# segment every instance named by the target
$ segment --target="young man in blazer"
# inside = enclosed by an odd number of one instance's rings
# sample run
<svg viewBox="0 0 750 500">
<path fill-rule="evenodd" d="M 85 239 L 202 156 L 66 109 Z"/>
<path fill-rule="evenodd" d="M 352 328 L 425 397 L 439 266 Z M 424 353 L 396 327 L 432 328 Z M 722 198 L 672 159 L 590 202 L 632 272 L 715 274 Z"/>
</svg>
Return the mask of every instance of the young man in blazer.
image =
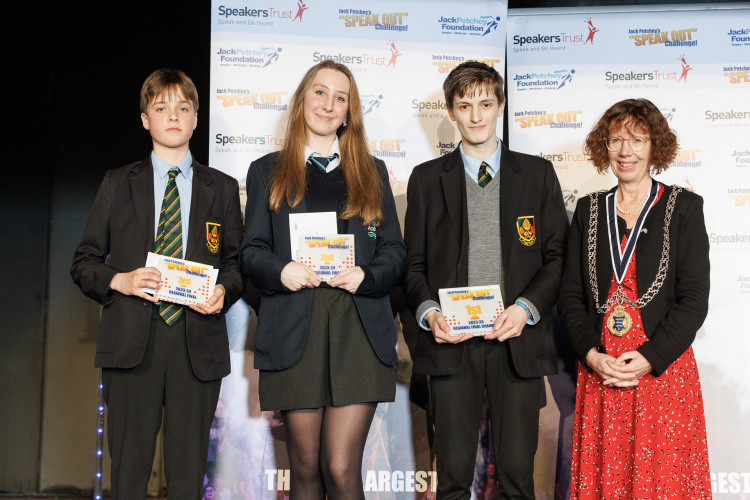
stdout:
<svg viewBox="0 0 750 500">
<path fill-rule="evenodd" d="M 71 276 L 84 293 L 103 305 L 98 336 L 95 365 L 102 368 L 103 388 L 107 409 L 108 444 L 112 462 L 111 487 L 113 500 L 145 499 L 158 435 L 164 413 L 164 444 L 169 498 L 200 499 L 208 451 L 210 428 L 218 398 L 221 379 L 230 372 L 229 349 L 224 313 L 243 293 L 243 280 L 237 260 L 242 228 L 237 180 L 194 161 L 189 150 L 189 140 L 197 123 L 198 94 L 192 81 L 181 71 L 165 69 L 153 72 L 144 82 L 141 92 L 142 123 L 152 136 L 153 152 L 147 159 L 107 172 L 99 189 L 71 267 Z M 160 273 L 155 267 L 144 267 L 150 251 L 213 266 L 219 270 L 215 291 L 207 306 L 183 307 L 158 300 L 141 289 L 159 287 Z"/>
<path fill-rule="evenodd" d="M 550 161 L 508 150 L 496 136 L 497 119 L 502 116 L 505 103 L 502 78 L 492 67 L 473 61 L 456 66 L 443 85 L 449 117 L 456 122 L 462 141 L 454 152 L 415 167 L 408 184 L 405 238 L 408 254 L 404 282 L 407 300 L 424 332 L 418 337 L 413 371 L 430 375 L 431 402 L 434 419 L 439 499 L 469 499 L 475 464 L 481 411 L 485 392 L 488 400 L 500 498 L 534 498 L 533 470 L 544 376 L 557 372 L 556 351 L 550 314 L 557 297 L 568 222 L 559 183 Z M 453 332 L 440 311 L 438 289 L 500 284 L 505 309 L 496 320 L 492 333 L 480 338 Z"/>
</svg>

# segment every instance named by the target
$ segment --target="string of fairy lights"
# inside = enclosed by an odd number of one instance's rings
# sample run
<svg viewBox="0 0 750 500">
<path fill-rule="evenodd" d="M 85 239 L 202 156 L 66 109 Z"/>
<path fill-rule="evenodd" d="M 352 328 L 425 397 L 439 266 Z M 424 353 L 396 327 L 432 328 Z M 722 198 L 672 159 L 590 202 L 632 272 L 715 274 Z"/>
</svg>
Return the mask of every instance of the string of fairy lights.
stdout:
<svg viewBox="0 0 750 500">
<path fill-rule="evenodd" d="M 104 434 L 104 417 L 105 407 L 103 393 L 103 388 L 102 373 L 100 368 L 99 375 L 97 405 L 97 424 L 95 470 L 94 487 L 93 496 L 94 500 L 102 500 L 102 474 Z"/>
</svg>

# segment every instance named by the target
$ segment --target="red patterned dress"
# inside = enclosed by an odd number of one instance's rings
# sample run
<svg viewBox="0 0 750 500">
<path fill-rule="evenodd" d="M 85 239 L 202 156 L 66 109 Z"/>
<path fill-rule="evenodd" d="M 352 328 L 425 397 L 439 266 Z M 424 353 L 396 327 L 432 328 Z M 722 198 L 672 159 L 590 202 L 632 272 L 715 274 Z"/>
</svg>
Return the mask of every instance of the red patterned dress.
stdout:
<svg viewBox="0 0 750 500">
<path fill-rule="evenodd" d="M 699 376 L 692 348 L 688 349 L 658 377 L 648 374 L 642 378 L 637 386 L 629 388 L 605 387 L 597 374 L 587 371 L 579 364 L 577 383 L 575 424 L 571 470 L 571 499 L 641 500 L 650 499 L 711 499 L 711 493 L 705 424 Z M 624 304 L 632 319 L 632 327 L 621 337 L 612 335 L 603 321 L 602 341 L 607 353 L 616 358 L 623 353 L 635 350 L 646 341 L 640 310 L 635 310 Z M 634 254 L 623 279 L 623 285 L 629 298 L 634 301 L 638 298 Z M 608 297 L 617 289 L 617 282 L 613 274 Z"/>
</svg>

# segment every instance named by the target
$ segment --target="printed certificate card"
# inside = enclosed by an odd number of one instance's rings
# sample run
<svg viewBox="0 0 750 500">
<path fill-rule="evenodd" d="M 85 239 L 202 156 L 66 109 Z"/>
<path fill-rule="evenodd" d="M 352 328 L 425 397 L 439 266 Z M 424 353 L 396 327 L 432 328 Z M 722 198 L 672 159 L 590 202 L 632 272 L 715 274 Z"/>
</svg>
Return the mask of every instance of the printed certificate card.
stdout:
<svg viewBox="0 0 750 500">
<path fill-rule="evenodd" d="M 324 281 L 328 281 L 334 277 L 340 272 L 348 268 L 354 267 L 355 258 L 354 249 L 354 234 L 308 235 L 299 235 L 299 262 L 309 267 Z"/>
<path fill-rule="evenodd" d="M 318 234 L 322 235 L 329 234 L 335 234 L 337 230 L 336 212 L 309 212 L 307 213 L 299 213 L 289 214 L 290 242 L 292 260 L 299 262 L 299 255 L 298 251 L 300 239 L 299 236 L 304 235 Z"/>
<path fill-rule="evenodd" d="M 439 296 L 442 312 L 451 329 L 452 334 L 458 334 L 469 333 L 473 335 L 485 335 L 491 333 L 496 319 L 504 309 L 499 284 L 489 286 L 482 286 L 440 289 Z"/>
<path fill-rule="evenodd" d="M 208 305 L 208 300 L 213 294 L 219 270 L 207 265 L 148 252 L 146 267 L 156 267 L 161 273 L 160 289 L 156 291 L 150 289 L 144 289 L 147 293 L 154 294 L 160 300 L 188 306 L 197 304 Z"/>
</svg>

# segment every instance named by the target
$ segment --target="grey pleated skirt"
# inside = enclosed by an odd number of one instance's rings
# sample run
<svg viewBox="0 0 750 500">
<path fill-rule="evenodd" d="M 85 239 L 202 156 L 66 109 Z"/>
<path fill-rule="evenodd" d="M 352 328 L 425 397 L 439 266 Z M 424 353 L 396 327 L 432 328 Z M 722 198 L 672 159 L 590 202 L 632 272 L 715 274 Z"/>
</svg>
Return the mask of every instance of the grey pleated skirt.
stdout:
<svg viewBox="0 0 750 500">
<path fill-rule="evenodd" d="M 395 400 L 395 368 L 384 364 L 376 355 L 365 332 L 352 295 L 344 290 L 327 287 L 315 289 L 305 348 L 299 360 L 287 369 L 275 371 L 260 370 L 259 393 L 261 409 L 265 411 L 318 408 L 328 406 L 344 406 L 357 403 L 370 403 Z M 382 321 L 392 321 L 391 317 Z"/>
</svg>

